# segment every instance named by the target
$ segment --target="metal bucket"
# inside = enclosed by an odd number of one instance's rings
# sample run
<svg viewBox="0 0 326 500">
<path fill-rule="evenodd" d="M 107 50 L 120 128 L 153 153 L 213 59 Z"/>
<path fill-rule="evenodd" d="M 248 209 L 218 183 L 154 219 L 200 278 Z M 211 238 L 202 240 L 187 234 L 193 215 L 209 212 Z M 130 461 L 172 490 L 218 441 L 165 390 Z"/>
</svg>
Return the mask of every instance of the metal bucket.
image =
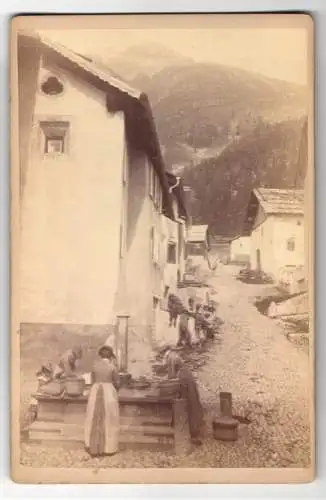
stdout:
<svg viewBox="0 0 326 500">
<path fill-rule="evenodd" d="M 58 396 L 62 394 L 64 390 L 65 386 L 64 381 L 60 380 L 54 380 L 47 383 L 39 383 L 38 389 L 38 393 L 51 396 Z"/>
</svg>

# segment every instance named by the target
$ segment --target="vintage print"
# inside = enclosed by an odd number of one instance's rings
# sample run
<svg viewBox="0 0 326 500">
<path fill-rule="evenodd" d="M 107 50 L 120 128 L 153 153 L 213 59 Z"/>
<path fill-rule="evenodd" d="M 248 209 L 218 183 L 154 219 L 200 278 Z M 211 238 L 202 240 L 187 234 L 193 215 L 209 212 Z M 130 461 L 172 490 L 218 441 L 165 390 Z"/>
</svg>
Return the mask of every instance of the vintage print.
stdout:
<svg viewBox="0 0 326 500">
<path fill-rule="evenodd" d="M 13 476 L 24 482 L 206 482 L 268 482 L 307 481 L 313 478 L 314 456 L 312 204 L 313 200 L 312 19 L 301 15 L 110 16 L 86 17 L 18 17 L 12 20 L 12 90 L 13 372 Z"/>
</svg>

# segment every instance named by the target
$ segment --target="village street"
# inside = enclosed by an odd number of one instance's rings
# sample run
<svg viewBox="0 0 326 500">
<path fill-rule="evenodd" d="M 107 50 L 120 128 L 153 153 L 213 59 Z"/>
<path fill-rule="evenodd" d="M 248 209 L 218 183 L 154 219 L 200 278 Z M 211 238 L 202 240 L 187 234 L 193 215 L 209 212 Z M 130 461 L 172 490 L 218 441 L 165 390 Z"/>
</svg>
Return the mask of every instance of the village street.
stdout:
<svg viewBox="0 0 326 500">
<path fill-rule="evenodd" d="M 22 464 L 38 466 L 92 467 L 96 466 L 111 467 L 259 467 L 263 464 L 267 467 L 307 467 L 309 463 L 309 407 L 308 403 L 309 357 L 303 349 L 287 340 L 279 325 L 259 312 L 254 305 L 254 297 L 260 293 L 260 285 L 250 285 L 242 283 L 235 278 L 238 268 L 230 266 L 222 266 L 206 281 L 216 293 L 214 297 L 218 303 L 218 315 L 224 321 L 216 338 L 202 353 L 195 351 L 188 361 L 193 365 L 198 381 L 207 423 L 204 444 L 185 457 L 170 456 L 165 453 L 149 451 L 126 451 L 109 458 L 90 458 L 83 450 L 51 449 L 26 444 L 22 444 Z M 214 441 L 211 434 L 211 421 L 219 413 L 219 391 L 230 391 L 233 396 L 233 412 L 240 420 L 238 441 L 233 443 Z"/>
<path fill-rule="evenodd" d="M 309 465 L 309 357 L 302 347 L 293 344 L 286 338 L 279 325 L 259 312 L 254 305 L 254 299 L 265 286 L 244 284 L 234 278 L 239 269 L 230 266 L 226 266 L 216 272 L 216 277 L 210 279 L 209 283 L 217 292 L 215 298 L 219 304 L 218 315 L 223 321 L 219 342 L 211 352 L 208 362 L 197 376 L 202 388 L 202 398 L 209 406 L 214 390 L 217 396 L 220 391 L 229 391 L 233 394 L 234 414 L 248 417 L 252 422 L 248 425 L 240 425 L 240 439 L 236 445 L 218 445 L 216 450 L 220 458 L 220 466 L 251 466 L 258 467 L 263 463 L 270 466 L 289 467 L 301 467 Z M 217 411 L 212 400 L 212 413 Z"/>
</svg>

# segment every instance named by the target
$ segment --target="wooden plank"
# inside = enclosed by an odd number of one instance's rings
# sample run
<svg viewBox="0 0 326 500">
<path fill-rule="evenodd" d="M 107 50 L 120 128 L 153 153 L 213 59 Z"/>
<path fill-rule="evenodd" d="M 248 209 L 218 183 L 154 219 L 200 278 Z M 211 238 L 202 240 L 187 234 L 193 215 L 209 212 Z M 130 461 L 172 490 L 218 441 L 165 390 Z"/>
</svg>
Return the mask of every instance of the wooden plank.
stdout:
<svg viewBox="0 0 326 500">
<path fill-rule="evenodd" d="M 137 416 L 146 418 L 159 417 L 170 418 L 172 421 L 173 411 L 173 406 L 171 405 L 166 406 L 153 404 L 154 405 L 136 405 L 120 405 L 120 417 L 128 417 Z"/>
<path fill-rule="evenodd" d="M 38 441 L 48 440 L 53 441 L 57 441 L 61 439 L 63 439 L 63 437 L 61 434 L 57 435 L 49 433 L 43 432 L 31 432 L 30 436 L 30 440 Z"/>
<path fill-rule="evenodd" d="M 124 416 L 120 416 L 120 425 L 129 426 L 138 425 L 145 425 L 143 426 L 150 425 L 154 426 L 157 425 L 168 426 L 172 426 L 172 415 L 171 418 L 152 416 L 144 416 L 146 417 L 140 416 L 134 416 L 128 417 Z"/>
<path fill-rule="evenodd" d="M 162 436 L 150 436 L 138 435 L 130 433 L 125 433 L 120 435 L 119 439 L 119 443 L 128 444 L 136 443 L 143 444 L 154 444 L 158 446 L 163 445 L 168 445 L 174 448 L 174 440 L 172 437 Z"/>
<path fill-rule="evenodd" d="M 43 430 L 47 431 L 52 429 L 56 431 L 61 430 L 64 424 L 61 422 L 52 422 L 36 420 L 31 425 L 29 429 L 30 431 L 33 430 Z"/>
<path fill-rule="evenodd" d="M 145 450 L 160 451 L 164 451 L 168 453 L 173 453 L 174 447 L 173 442 L 167 443 L 147 442 L 135 442 L 126 440 L 125 442 L 119 442 L 119 452 L 126 450 Z M 53 449 L 60 448 L 66 448 L 70 450 L 84 450 L 84 443 L 67 439 L 60 439 L 52 440 L 45 438 L 40 440 L 38 439 L 29 439 L 29 445 L 42 446 Z"/>
<path fill-rule="evenodd" d="M 119 443 L 135 443 L 163 445 L 169 445 L 174 446 L 174 440 L 173 433 L 168 434 L 164 433 L 160 435 L 154 434 L 144 434 L 140 432 L 126 431 L 122 431 L 119 436 Z M 62 433 L 49 432 L 45 432 L 41 430 L 37 431 L 34 430 L 30 432 L 29 441 L 39 442 L 44 440 L 61 442 L 63 441 L 80 443 L 82 446 L 84 443 L 84 434 L 82 429 L 75 429 L 75 430 L 64 428 Z"/>
<path fill-rule="evenodd" d="M 122 434 L 124 433 L 141 434 L 145 436 L 174 436 L 174 431 L 172 427 L 166 426 L 145 426 L 141 425 L 143 426 L 131 426 L 133 427 L 125 426 L 120 426 L 120 433 Z"/>
</svg>

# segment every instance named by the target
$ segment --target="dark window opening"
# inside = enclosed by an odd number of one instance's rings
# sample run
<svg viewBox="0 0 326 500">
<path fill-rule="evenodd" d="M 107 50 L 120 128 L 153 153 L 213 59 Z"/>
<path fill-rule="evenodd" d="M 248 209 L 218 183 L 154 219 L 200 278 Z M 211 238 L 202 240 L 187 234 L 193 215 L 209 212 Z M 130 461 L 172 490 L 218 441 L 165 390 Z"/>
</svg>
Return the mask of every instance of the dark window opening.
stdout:
<svg viewBox="0 0 326 500">
<path fill-rule="evenodd" d="M 62 137 L 46 137 L 45 140 L 45 153 L 52 153 L 63 154 L 64 152 L 64 138 Z"/>
<path fill-rule="evenodd" d="M 44 154 L 51 155 L 62 155 L 67 153 L 67 141 L 69 126 L 68 122 L 54 122 L 41 122 L 40 125 L 43 135 L 43 150 Z"/>
<path fill-rule="evenodd" d="M 43 83 L 42 82 L 41 89 L 44 94 L 52 96 L 57 95 L 63 93 L 64 87 L 57 77 L 53 76 L 49 76 Z"/>
<path fill-rule="evenodd" d="M 168 263 L 175 264 L 176 262 L 176 244 L 170 244 L 168 245 L 167 254 L 167 259 Z"/>
<path fill-rule="evenodd" d="M 294 238 L 290 238 L 287 242 L 287 250 L 290 251 L 294 251 L 295 249 L 295 242 Z"/>
</svg>

